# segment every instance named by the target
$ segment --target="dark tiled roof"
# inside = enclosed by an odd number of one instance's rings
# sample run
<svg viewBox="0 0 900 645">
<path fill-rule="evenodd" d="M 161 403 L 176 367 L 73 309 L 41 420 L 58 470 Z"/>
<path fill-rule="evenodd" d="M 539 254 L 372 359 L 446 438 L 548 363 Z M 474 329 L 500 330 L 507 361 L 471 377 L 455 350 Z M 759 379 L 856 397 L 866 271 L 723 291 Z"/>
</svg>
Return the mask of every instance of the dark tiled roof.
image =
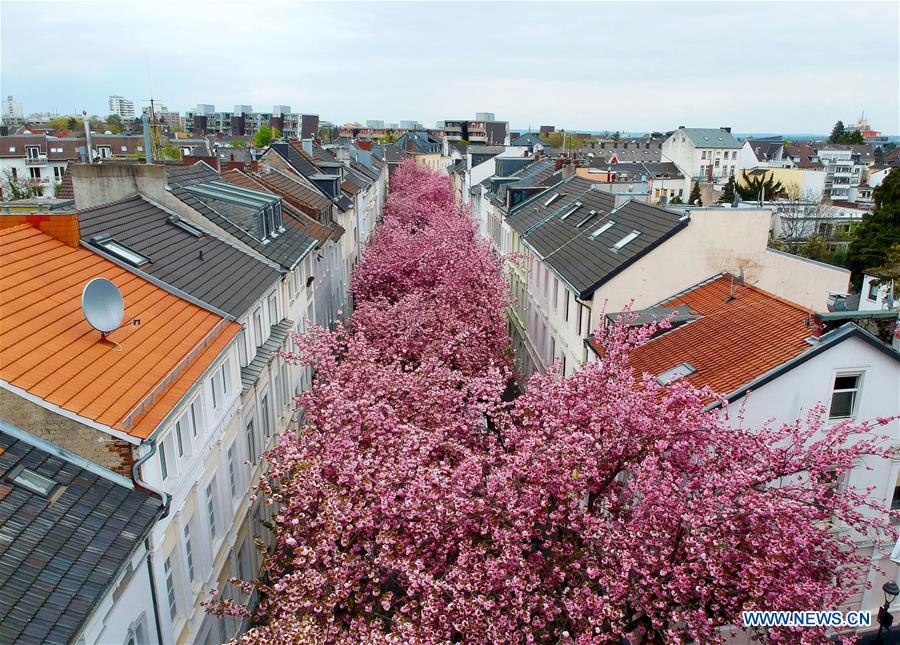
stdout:
<svg viewBox="0 0 900 645">
<path fill-rule="evenodd" d="M 688 220 L 682 220 L 680 214 L 640 202 L 629 201 L 615 209 L 615 195 L 597 189 L 597 183 L 575 176 L 537 195 L 508 217 L 509 222 L 547 266 L 583 298 L 589 297 L 601 285 L 661 243 L 688 225 Z M 641 234 L 618 250 L 612 247 L 635 230 Z M 614 224 L 592 239 L 592 234 L 611 220 Z M 561 219 L 577 202 L 581 203 L 580 208 Z M 556 192 L 561 196 L 545 207 L 546 202 Z M 592 211 L 596 212 L 585 221 Z"/>
<path fill-rule="evenodd" d="M 77 464 L 40 449 L 5 432 L 0 432 L 0 595 L 0 643 L 66 643 L 72 641 L 114 582 L 152 526 L 161 508 L 159 500 L 142 491 L 130 489 Z M 7 479 L 20 465 L 60 484 L 47 498 Z"/>
<path fill-rule="evenodd" d="M 277 270 L 231 244 L 209 234 L 198 237 L 173 223 L 173 214 L 151 203 L 139 195 L 125 200 L 83 211 L 79 215 L 82 240 L 88 243 L 93 236 L 107 235 L 129 248 L 149 258 L 151 263 L 139 267 L 142 271 L 208 304 L 236 317 L 240 317 L 252 304 L 260 299 L 281 277 Z"/>
<path fill-rule="evenodd" d="M 300 143 L 296 142 L 296 146 L 283 142 L 276 142 L 271 145 L 271 149 L 284 158 L 297 172 L 306 177 L 317 174 L 321 172 L 307 157 L 300 147 Z"/>
<path fill-rule="evenodd" d="M 219 180 L 219 175 L 205 164 L 197 163 L 192 166 L 171 168 L 168 173 L 168 184 L 173 195 L 220 227 L 264 256 L 285 268 L 291 268 L 311 250 L 314 245 L 314 240 L 304 233 L 301 227 L 289 218 L 284 218 L 285 230 L 277 237 L 264 244 L 258 239 L 258 209 L 251 207 L 240 206 L 231 202 L 191 193 L 187 188 L 199 184 Z"/>
<path fill-rule="evenodd" d="M 298 205 L 307 207 L 317 214 L 321 211 L 330 208 L 333 202 L 321 192 L 308 187 L 297 179 L 292 178 L 288 174 L 275 170 L 269 173 L 259 175 L 258 180 L 271 190 L 281 195 L 286 199 L 296 201 Z"/>
<path fill-rule="evenodd" d="M 298 223 L 305 234 L 321 243 L 327 240 L 333 233 L 332 229 L 321 224 L 291 203 L 290 199 L 284 192 L 273 189 L 263 183 L 261 178 L 256 175 L 252 177 L 239 170 L 232 170 L 221 175 L 224 181 L 256 190 L 278 194 L 284 199 L 283 204 L 284 211 L 288 214 Z"/>
<path fill-rule="evenodd" d="M 57 197 L 60 199 L 74 199 L 75 195 L 74 190 L 74 185 L 71 173 L 71 171 L 67 168 L 65 172 L 58 191 Z"/>
<path fill-rule="evenodd" d="M 242 368 L 241 375 L 242 388 L 245 392 L 252 387 L 268 364 L 274 354 L 284 343 L 293 324 L 290 320 L 284 319 L 272 328 L 269 338 L 258 349 L 254 358 L 246 367 Z"/>
</svg>

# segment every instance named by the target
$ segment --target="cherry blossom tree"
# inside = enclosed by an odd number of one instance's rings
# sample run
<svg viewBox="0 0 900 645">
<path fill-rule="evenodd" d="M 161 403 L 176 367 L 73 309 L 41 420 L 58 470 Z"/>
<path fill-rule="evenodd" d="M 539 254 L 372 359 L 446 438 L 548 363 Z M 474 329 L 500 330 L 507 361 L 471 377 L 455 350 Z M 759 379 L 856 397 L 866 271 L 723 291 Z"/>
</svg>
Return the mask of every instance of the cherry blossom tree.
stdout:
<svg viewBox="0 0 900 645">
<path fill-rule="evenodd" d="M 544 642 L 715 641 L 749 609 L 813 609 L 839 606 L 855 589 L 854 565 L 864 564 L 852 540 L 862 536 L 879 545 L 893 535 L 882 503 L 863 491 L 833 487 L 862 455 L 887 456 L 875 427 L 890 420 L 824 426 L 822 408 L 793 424 L 738 430 L 705 404 L 714 394 L 681 381 L 663 386 L 650 376 L 631 373 L 628 352 L 657 330 L 620 323 L 597 331 L 605 356 L 565 378 L 555 369 L 531 379 L 526 393 L 511 402 L 504 397 L 511 374 L 503 309 L 509 301 L 499 264 L 477 239 L 469 213 L 454 206 L 448 181 L 409 161 L 395 173 L 383 220 L 353 281 L 356 307 L 347 325 L 297 336 L 298 353 L 286 357 L 315 367 L 316 381 L 297 401 L 305 416 L 301 434 L 286 434 L 267 456 L 271 468 L 259 491 L 278 509 L 274 519 L 275 547 L 266 555 L 264 576 L 254 583 L 262 600 L 254 611 L 217 599 L 217 612 L 251 616 L 259 625 L 241 637 L 243 642 Z M 790 641 L 820 642 L 821 632 L 772 631 L 763 635 Z"/>
</svg>

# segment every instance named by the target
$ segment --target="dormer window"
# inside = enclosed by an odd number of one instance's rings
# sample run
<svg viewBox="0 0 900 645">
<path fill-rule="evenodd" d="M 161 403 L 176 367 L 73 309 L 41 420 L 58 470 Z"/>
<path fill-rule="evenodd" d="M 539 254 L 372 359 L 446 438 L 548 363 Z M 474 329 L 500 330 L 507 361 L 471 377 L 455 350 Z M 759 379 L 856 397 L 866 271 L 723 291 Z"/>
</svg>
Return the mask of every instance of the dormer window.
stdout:
<svg viewBox="0 0 900 645">
<path fill-rule="evenodd" d="M 549 206 L 561 196 L 558 192 L 552 195 L 545 201 L 544 206 L 544 207 L 548 207 Z"/>
<path fill-rule="evenodd" d="M 136 267 L 139 267 L 150 262 L 149 258 L 109 238 L 97 238 L 90 240 L 93 244 L 113 256 Z"/>
</svg>

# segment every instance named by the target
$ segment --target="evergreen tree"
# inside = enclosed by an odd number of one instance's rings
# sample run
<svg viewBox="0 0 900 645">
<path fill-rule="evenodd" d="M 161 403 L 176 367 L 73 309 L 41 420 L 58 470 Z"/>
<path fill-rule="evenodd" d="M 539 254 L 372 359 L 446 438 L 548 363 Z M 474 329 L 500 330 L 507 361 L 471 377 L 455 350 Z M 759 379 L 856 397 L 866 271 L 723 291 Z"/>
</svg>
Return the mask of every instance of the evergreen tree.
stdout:
<svg viewBox="0 0 900 645">
<path fill-rule="evenodd" d="M 831 134 L 829 140 L 832 143 L 840 143 L 842 138 L 845 133 L 845 127 L 842 121 L 840 119 L 834 126 Z"/>
<path fill-rule="evenodd" d="M 845 133 L 846 141 L 847 144 L 853 144 L 864 145 L 865 141 L 862 134 L 859 130 L 854 130 L 849 133 Z"/>
<path fill-rule="evenodd" d="M 702 205 L 701 200 L 701 193 L 699 184 L 699 180 L 695 180 L 694 184 L 689 197 L 689 204 L 694 205 Z"/>
<path fill-rule="evenodd" d="M 862 280 L 862 276 L 866 269 L 882 267 L 885 263 L 891 249 L 900 246 L 900 171 L 894 171 L 889 174 L 873 193 L 876 208 L 871 214 L 864 216 L 861 222 L 851 233 L 851 240 L 848 251 L 847 262 L 853 276 L 853 283 L 858 289 Z"/>
<path fill-rule="evenodd" d="M 746 170 L 742 171 L 742 183 L 735 186 L 737 192 L 743 200 L 753 201 L 761 199 L 773 199 L 779 194 L 784 192 L 784 188 L 780 181 L 776 181 L 773 173 L 763 173 L 762 175 L 751 177 L 747 175 Z"/>
<path fill-rule="evenodd" d="M 729 204 L 733 202 L 735 198 L 735 181 L 733 176 L 729 177 L 728 181 L 725 186 L 722 195 L 718 201 L 721 203 L 727 203 Z"/>
</svg>

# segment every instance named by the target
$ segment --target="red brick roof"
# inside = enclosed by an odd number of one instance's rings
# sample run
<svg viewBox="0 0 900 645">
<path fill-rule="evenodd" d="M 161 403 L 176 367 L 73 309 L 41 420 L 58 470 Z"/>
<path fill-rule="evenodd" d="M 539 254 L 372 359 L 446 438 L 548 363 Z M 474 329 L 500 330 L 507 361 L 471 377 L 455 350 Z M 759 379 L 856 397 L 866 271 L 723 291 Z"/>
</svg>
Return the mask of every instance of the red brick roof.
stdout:
<svg viewBox="0 0 900 645">
<path fill-rule="evenodd" d="M 647 372 L 656 376 L 686 361 L 697 370 L 684 378 L 698 387 L 707 386 L 719 393 L 726 394 L 734 391 L 770 370 L 797 356 L 811 346 L 804 340 L 812 335 L 806 322 L 813 312 L 754 286 L 735 284 L 733 300 L 729 298 L 732 287 L 732 276 L 725 274 L 662 303 L 661 307 L 685 307 L 680 313 L 694 313 L 703 316 L 660 335 L 632 352 L 630 360 L 636 374 Z M 591 339 L 591 344 L 595 351 L 599 349 Z"/>
</svg>

